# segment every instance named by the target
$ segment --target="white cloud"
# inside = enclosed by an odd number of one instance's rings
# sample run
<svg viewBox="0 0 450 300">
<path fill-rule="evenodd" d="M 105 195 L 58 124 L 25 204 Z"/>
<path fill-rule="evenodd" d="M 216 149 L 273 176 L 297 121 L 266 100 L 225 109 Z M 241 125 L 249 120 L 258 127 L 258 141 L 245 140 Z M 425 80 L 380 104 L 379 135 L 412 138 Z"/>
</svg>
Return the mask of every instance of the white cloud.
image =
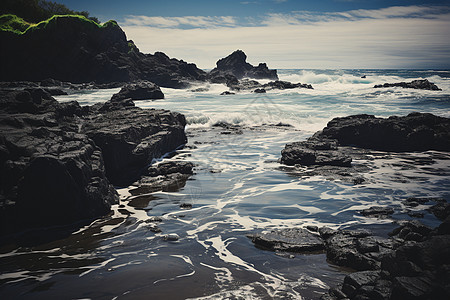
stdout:
<svg viewBox="0 0 450 300">
<path fill-rule="evenodd" d="M 157 21 L 165 26 L 156 27 L 129 25 L 123 27 L 129 38 L 133 39 L 139 48 L 145 53 L 160 51 L 166 52 L 170 56 L 197 63 L 201 68 L 212 68 L 217 60 L 240 48 L 245 51 L 251 63 L 267 62 L 270 68 L 446 68 L 450 68 L 450 12 L 449 8 L 439 10 L 432 7 L 420 7 L 412 6 L 401 10 L 395 7 L 381 10 L 358 10 L 335 14 L 315 14 L 307 12 L 294 12 L 288 15 L 276 14 L 267 15 L 257 26 L 252 25 L 238 26 L 236 19 L 207 19 L 202 23 L 196 17 L 186 17 L 183 24 L 195 23 L 205 24 L 201 27 L 187 29 L 177 28 L 168 21 L 177 21 L 166 18 Z M 234 25 L 217 25 L 221 22 Z"/>
<path fill-rule="evenodd" d="M 203 28 L 207 27 L 230 26 L 235 26 L 236 22 L 235 18 L 231 16 L 194 16 L 172 17 L 159 17 L 137 16 L 132 15 L 126 17 L 124 21 L 124 26 L 150 26 L 164 28 L 173 28 L 186 26 Z"/>
</svg>

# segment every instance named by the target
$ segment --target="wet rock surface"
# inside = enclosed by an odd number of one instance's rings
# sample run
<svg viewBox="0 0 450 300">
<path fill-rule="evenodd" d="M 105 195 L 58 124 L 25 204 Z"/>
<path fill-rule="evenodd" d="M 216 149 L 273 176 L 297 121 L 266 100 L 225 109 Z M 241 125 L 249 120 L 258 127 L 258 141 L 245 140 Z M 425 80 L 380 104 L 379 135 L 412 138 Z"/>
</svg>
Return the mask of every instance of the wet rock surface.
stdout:
<svg viewBox="0 0 450 300">
<path fill-rule="evenodd" d="M 423 113 L 412 113 L 404 117 L 377 118 L 370 115 L 358 115 L 332 119 L 322 131 L 317 132 L 305 141 L 286 144 L 285 148 L 282 150 L 279 162 L 294 168 L 281 167 L 287 172 L 301 176 L 309 176 L 320 175 L 332 179 L 337 179 L 358 184 L 363 183 L 365 180 L 362 174 L 370 169 L 369 161 L 376 157 L 384 158 L 376 151 L 389 151 L 399 153 L 409 151 L 425 151 L 429 150 L 450 151 L 450 119 Z M 424 165 L 433 161 L 431 160 L 411 158 L 414 165 Z M 353 164 L 352 160 L 358 160 L 359 164 Z"/>
<path fill-rule="evenodd" d="M 322 240 L 318 235 L 314 234 L 307 230 L 300 228 L 290 228 L 288 229 L 283 229 L 249 235 L 249 237 L 256 246 L 265 249 L 275 251 L 285 251 L 301 253 L 322 251 L 324 248 L 324 244 Z"/>
<path fill-rule="evenodd" d="M 320 299 L 448 299 L 450 295 L 450 260 L 449 256 L 450 246 L 450 238 L 449 231 L 439 230 L 449 225 L 450 220 L 447 215 L 446 219 L 439 227 L 432 229 L 415 220 L 411 221 L 404 221 L 402 225 L 391 233 L 391 239 L 383 238 L 364 234 L 362 237 L 359 233 L 352 231 L 348 232 L 341 230 L 335 231 L 325 228 L 319 229 L 325 241 L 327 252 L 327 257 L 331 262 L 354 269 L 358 271 L 350 274 L 345 277 L 343 284 L 332 288 Z"/>
<path fill-rule="evenodd" d="M 414 80 L 410 82 L 389 83 L 379 84 L 381 85 L 375 85 L 374 88 L 399 87 L 406 88 L 419 89 L 430 90 L 441 91 L 441 89 L 437 87 L 434 83 L 430 82 L 426 79 L 422 80 Z"/>
<path fill-rule="evenodd" d="M 139 178 L 154 159 L 174 150 L 187 142 L 184 132 L 185 120 L 183 115 L 163 110 L 144 110 L 131 106 L 124 106 L 116 109 L 101 111 L 102 104 L 89 107 L 80 107 L 77 102 L 58 103 L 45 89 L 31 89 L 10 91 L 0 90 L 0 179 L 0 204 L 1 240 L 12 234 L 28 229 L 36 229 L 51 226 L 67 226 L 68 230 L 86 223 L 109 212 L 111 204 L 117 203 L 119 197 L 112 184 L 120 185 Z M 186 173 L 189 167 L 178 168 Z M 45 236 L 51 233 L 41 232 Z"/>
<path fill-rule="evenodd" d="M 151 166 L 145 171 L 140 179 L 132 184 L 135 188 L 131 189 L 130 192 L 133 195 L 137 195 L 145 193 L 149 193 L 159 191 L 163 191 L 167 192 L 172 191 L 176 191 L 185 186 L 186 182 L 194 173 L 194 164 L 190 162 L 180 161 L 170 161 L 166 162 L 162 162 Z"/>
</svg>

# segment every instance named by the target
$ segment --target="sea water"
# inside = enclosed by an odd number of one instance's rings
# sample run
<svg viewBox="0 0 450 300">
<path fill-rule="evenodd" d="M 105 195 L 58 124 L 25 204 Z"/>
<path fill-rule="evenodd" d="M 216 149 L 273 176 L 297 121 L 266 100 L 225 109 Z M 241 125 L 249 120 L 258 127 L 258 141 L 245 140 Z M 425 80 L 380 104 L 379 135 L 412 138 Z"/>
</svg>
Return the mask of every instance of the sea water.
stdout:
<svg viewBox="0 0 450 300">
<path fill-rule="evenodd" d="M 161 159 L 192 161 L 195 165 L 195 174 L 172 191 L 132 195 L 132 187 L 119 189 L 120 204 L 113 206 L 113 215 L 98 220 L 61 240 L 31 248 L 4 248 L 0 254 L 0 295 L 6 299 L 188 299 L 316 299 L 330 287 L 339 283 L 348 271 L 327 262 L 325 254 L 277 253 L 256 248 L 247 235 L 267 230 L 311 225 L 338 228 L 365 228 L 385 237 L 395 226 L 392 220 L 411 219 L 402 201 L 409 197 L 441 197 L 450 200 L 450 154 L 442 152 L 391 153 L 375 152 L 370 160 L 352 162 L 371 166 L 363 175 L 365 182 L 356 185 L 319 176 L 296 176 L 277 162 L 286 143 L 303 140 L 324 127 L 332 118 L 364 113 L 382 117 L 394 115 L 402 116 L 418 110 L 450 118 L 450 71 L 415 70 L 279 70 L 280 80 L 312 84 L 314 89 L 273 90 L 263 94 L 244 92 L 223 96 L 218 95 L 229 88 L 220 84 L 204 84 L 181 90 L 162 88 L 166 99 L 154 101 L 136 101 L 136 105 L 143 108 L 169 109 L 186 115 L 188 144 L 175 155 Z M 82 106 L 106 101 L 120 89 L 74 92 L 70 95 L 57 97 L 59 101 L 77 100 Z M 443 91 L 432 91 L 396 88 L 373 89 L 374 84 L 391 83 L 425 78 L 436 84 Z M 394 207 L 396 213 L 389 219 L 365 218 L 358 212 L 363 209 L 378 205 Z M 430 226 L 436 226 L 440 222 L 428 212 L 421 221 Z M 219 121 L 236 125 L 237 131 L 215 126 Z M 178 235 L 178 241 L 168 241 L 166 235 Z M 423 205 L 413 209 L 423 211 L 429 206 Z M 193 207 L 185 210 L 181 204 L 189 204 Z M 204 92 L 192 92 L 197 88 L 204 88 Z M 155 232 L 156 225 L 162 232 Z"/>
</svg>

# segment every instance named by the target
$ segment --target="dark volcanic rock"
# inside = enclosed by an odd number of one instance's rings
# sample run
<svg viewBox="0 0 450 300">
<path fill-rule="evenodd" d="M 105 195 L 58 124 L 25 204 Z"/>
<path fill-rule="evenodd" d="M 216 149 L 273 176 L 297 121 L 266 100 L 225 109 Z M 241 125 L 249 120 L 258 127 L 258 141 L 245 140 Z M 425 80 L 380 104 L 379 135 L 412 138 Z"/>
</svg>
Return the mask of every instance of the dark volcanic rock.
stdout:
<svg viewBox="0 0 450 300">
<path fill-rule="evenodd" d="M 332 119 L 322 131 L 315 134 L 314 137 L 321 140 L 334 139 L 338 141 L 339 145 L 351 145 L 363 148 L 387 151 L 422 151 L 431 150 L 450 151 L 450 119 L 426 113 L 412 113 L 404 117 L 393 116 L 386 119 L 382 118 L 377 118 L 372 115 L 357 115 L 346 117 Z"/>
<path fill-rule="evenodd" d="M 208 78 L 211 82 L 218 83 L 226 83 L 237 82 L 230 75 L 235 77 L 237 79 L 241 79 L 246 77 L 258 79 L 271 79 L 278 80 L 277 70 L 270 70 L 265 63 L 261 63 L 256 67 L 253 66 L 246 61 L 247 56 L 243 51 L 237 50 L 228 56 L 217 61 L 216 67 L 208 73 Z"/>
<path fill-rule="evenodd" d="M 230 89 L 238 91 L 253 90 L 255 93 L 257 89 L 259 92 L 277 89 L 280 90 L 300 88 L 313 89 L 312 85 L 307 84 L 297 83 L 293 83 L 285 81 L 272 81 L 266 84 L 262 84 L 255 80 L 244 79 L 242 80 L 237 80 L 233 82 L 227 82 L 227 86 L 231 88 Z"/>
<path fill-rule="evenodd" d="M 163 110 L 145 110 L 131 106 L 124 105 L 119 109 L 121 103 L 128 100 L 119 101 L 117 109 L 103 110 L 101 104 L 90 107 L 80 107 L 77 102 L 59 103 L 41 88 L 16 91 L 0 91 L 0 235 L 2 240 L 7 235 L 25 230 L 53 226 L 77 227 L 109 212 L 110 205 L 117 202 L 118 196 L 110 182 L 118 185 L 130 183 L 138 178 L 146 169 L 153 159 L 175 150 L 186 142 L 186 137 L 184 132 L 185 120 L 183 115 Z M 174 169 L 186 173 L 193 172 L 188 164 Z M 165 167 L 166 172 L 174 167 Z M 51 234 L 43 230 L 42 235 Z"/>
<path fill-rule="evenodd" d="M 92 140 L 85 135 L 78 132 L 78 127 L 74 122 L 82 112 L 77 102 L 60 104 L 42 89 L 18 91 L 0 94 L 1 105 L 0 110 L 0 194 L 0 218 L 1 226 L 0 235 L 17 232 L 26 229 L 33 229 L 50 226 L 64 226 L 82 221 L 86 222 L 109 212 L 110 206 L 118 200 L 117 193 L 106 178 L 102 153 Z"/>
<path fill-rule="evenodd" d="M 235 93 L 233 92 L 227 91 L 222 92 L 220 95 L 235 95 Z"/>
<path fill-rule="evenodd" d="M 189 64 L 181 60 L 171 59 L 163 53 L 157 52 L 153 55 L 141 53 L 132 41 L 127 41 L 125 34 L 115 21 L 110 21 L 100 26 L 93 22 L 82 17 L 74 16 L 55 16 L 46 22 L 44 22 L 20 35 L 6 31 L 0 31 L 0 38 L 3 44 L 9 47 L 0 47 L 0 64 L 2 68 L 0 75 L 0 81 L 40 81 L 52 78 L 58 81 L 66 81 L 74 83 L 84 83 L 93 81 L 97 83 L 124 82 L 130 82 L 140 80 L 148 80 L 160 86 L 178 88 L 186 87 L 190 81 L 205 81 L 206 73 L 198 68 L 193 64 Z"/>
<path fill-rule="evenodd" d="M 324 249 L 324 245 L 322 239 L 316 235 L 304 229 L 298 228 L 294 228 L 288 229 L 273 230 L 269 232 L 256 234 L 249 236 L 254 244 L 259 247 L 274 251 L 305 252 L 309 252 L 320 251 Z"/>
<path fill-rule="evenodd" d="M 345 277 L 343 285 L 331 289 L 320 299 L 341 299 L 345 298 L 354 299 L 448 299 L 450 295 L 450 236 L 447 232 L 442 234 L 425 226 L 417 221 L 411 221 L 394 230 L 395 237 L 390 239 L 383 239 L 369 235 L 363 238 L 351 239 L 356 235 L 338 231 L 328 230 L 324 227 L 319 230 L 326 240 L 327 256 L 334 263 L 354 268 L 355 260 L 362 256 L 374 260 L 376 270 L 352 273 Z M 347 253 L 352 259 L 342 260 L 336 260 L 335 252 Z M 405 238 L 411 234 L 420 235 L 420 239 Z"/>
<path fill-rule="evenodd" d="M 252 92 L 257 93 L 266 93 L 266 90 L 263 88 L 258 88 L 260 89 L 256 89 Z"/>
<path fill-rule="evenodd" d="M 130 184 L 142 174 L 146 166 L 150 165 L 153 159 L 158 158 L 169 152 L 173 151 L 187 142 L 187 140 L 184 130 L 186 124 L 185 117 L 178 113 L 165 110 L 145 110 L 135 107 L 125 107 L 127 108 L 116 110 L 106 111 L 102 114 L 95 114 L 84 123 L 82 130 L 89 137 L 101 148 L 106 168 L 106 173 L 109 180 L 114 184 L 119 186 Z"/>
<path fill-rule="evenodd" d="M 351 166 L 352 159 L 348 156 L 338 151 L 337 145 L 336 141 L 331 140 L 321 141 L 311 139 L 304 142 L 296 142 L 287 144 L 281 153 L 282 155 L 280 162 L 287 165 L 293 165 L 298 164 L 306 166 L 315 165 L 324 166 L 322 165 L 333 166 L 338 166 L 347 167 Z"/>
<path fill-rule="evenodd" d="M 393 214 L 394 213 L 394 209 L 390 207 L 373 206 L 368 209 L 365 209 L 360 212 L 363 216 L 370 217 L 382 218 L 386 218 Z"/>
<path fill-rule="evenodd" d="M 177 191 L 184 186 L 189 177 L 193 174 L 194 165 L 192 163 L 183 161 L 169 161 L 156 164 L 151 166 L 143 173 L 143 177 L 132 185 L 137 187 L 129 192 L 134 195 L 159 191 L 163 191 L 167 192 L 172 191 Z"/>
<path fill-rule="evenodd" d="M 137 100 L 160 99 L 164 99 L 164 95 L 160 89 L 157 85 L 151 82 L 145 81 L 141 81 L 139 82 L 125 85 L 120 91 L 119 93 L 113 95 L 111 99 L 112 102 L 118 102 L 125 99 Z"/>
<path fill-rule="evenodd" d="M 375 85 L 374 88 L 399 87 L 406 88 L 418 89 L 433 90 L 440 91 L 441 89 L 437 87 L 434 83 L 430 82 L 426 79 L 422 80 L 414 80 L 410 82 L 389 83 L 385 83 L 381 85 Z"/>
</svg>

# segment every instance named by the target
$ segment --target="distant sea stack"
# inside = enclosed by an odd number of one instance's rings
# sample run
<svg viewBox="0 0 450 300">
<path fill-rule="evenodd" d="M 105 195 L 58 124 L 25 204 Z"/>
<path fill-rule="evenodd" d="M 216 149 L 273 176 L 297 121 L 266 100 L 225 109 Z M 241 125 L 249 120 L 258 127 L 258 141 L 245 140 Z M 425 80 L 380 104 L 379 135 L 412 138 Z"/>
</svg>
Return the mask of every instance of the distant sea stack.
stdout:
<svg viewBox="0 0 450 300">
<path fill-rule="evenodd" d="M 247 57 L 245 53 L 241 50 L 237 50 L 228 56 L 217 61 L 216 67 L 208 73 L 208 78 L 210 82 L 217 83 L 228 83 L 239 80 L 243 78 L 263 79 L 278 80 L 277 70 L 272 70 L 268 68 L 266 63 L 261 63 L 256 67 L 247 62 L 246 61 Z"/>
<path fill-rule="evenodd" d="M 70 15 L 56 16 L 32 26 L 14 15 L 2 15 L 0 19 L 0 39 L 3 45 L 0 49 L 0 63 L 2 70 L 0 77 L 0 81 L 41 81 L 48 78 L 75 83 L 97 82 L 95 83 L 131 82 L 139 80 L 147 80 L 164 87 L 183 88 L 189 86 L 188 82 L 197 81 L 205 81 L 207 73 L 197 68 L 195 64 L 189 64 L 181 60 L 171 59 L 163 53 L 157 51 L 154 55 L 141 53 L 132 40 L 127 41 L 125 33 L 114 20 L 100 25 L 84 17 Z"/>
</svg>

